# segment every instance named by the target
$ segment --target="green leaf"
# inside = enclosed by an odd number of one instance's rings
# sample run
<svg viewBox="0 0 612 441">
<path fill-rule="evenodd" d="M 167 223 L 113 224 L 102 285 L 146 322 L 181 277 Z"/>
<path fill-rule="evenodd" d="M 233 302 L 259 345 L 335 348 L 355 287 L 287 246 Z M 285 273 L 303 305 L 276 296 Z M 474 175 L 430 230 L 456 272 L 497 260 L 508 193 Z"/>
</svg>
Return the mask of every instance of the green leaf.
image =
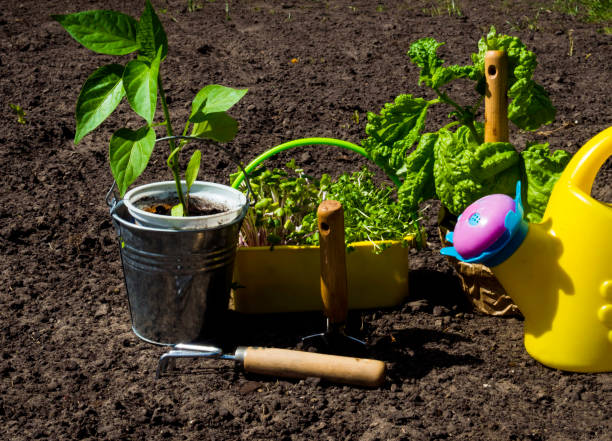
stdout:
<svg viewBox="0 0 612 441">
<path fill-rule="evenodd" d="M 406 175 L 402 185 L 398 190 L 398 200 L 409 210 L 417 212 L 419 203 L 428 199 L 434 198 L 436 194 L 433 168 L 434 166 L 434 148 L 438 135 L 434 133 L 426 133 L 421 138 L 417 147 L 407 158 L 402 172 Z"/>
<path fill-rule="evenodd" d="M 228 110 L 239 101 L 247 93 L 248 89 L 235 89 L 220 85 L 207 85 L 197 93 L 192 103 L 192 110 L 189 120 L 194 123 L 203 121 L 208 114 L 215 113 L 224 112 Z"/>
<path fill-rule="evenodd" d="M 94 10 L 65 15 L 52 15 L 53 19 L 59 22 L 70 35 L 78 42 L 90 50 L 103 54 L 112 55 L 124 55 L 139 50 L 139 45 L 136 36 L 137 21 L 130 16 L 116 11 Z"/>
<path fill-rule="evenodd" d="M 207 138 L 219 142 L 227 142 L 233 140 L 238 130 L 238 124 L 236 120 L 228 115 L 224 112 L 210 113 L 206 115 L 203 121 L 193 124 L 192 136 Z"/>
<path fill-rule="evenodd" d="M 492 143 L 478 144 L 467 127 L 461 125 L 455 133 L 443 128 L 437 132 L 439 136 L 434 147 L 435 160 L 434 165 L 434 174 L 436 193 L 439 199 L 453 214 L 458 215 L 466 209 L 471 203 L 488 194 L 501 193 L 513 196 L 516 183 L 520 178 L 520 171 L 518 154 L 509 143 Z"/>
<path fill-rule="evenodd" d="M 492 26 L 490 31 L 486 37 L 481 38 L 478 44 L 479 52 L 471 55 L 475 68 L 484 75 L 484 61 L 487 51 L 492 50 L 502 50 L 506 52 L 508 57 L 508 86 L 512 87 L 517 80 L 524 79 L 531 79 L 537 65 L 536 55 L 533 52 L 529 51 L 519 38 L 511 36 L 497 34 L 496 29 Z"/>
<path fill-rule="evenodd" d="M 437 49 L 444 44 L 432 38 L 423 38 L 411 44 L 408 54 L 412 62 L 421 68 L 419 75 L 419 84 L 423 83 L 433 89 L 437 89 L 458 78 L 469 78 L 477 81 L 481 75 L 479 71 L 472 65 L 466 66 L 451 65 L 443 68 L 444 61 L 437 56 Z"/>
<path fill-rule="evenodd" d="M 462 66 L 453 65 L 446 67 L 441 67 L 436 70 L 431 80 L 431 88 L 439 88 L 458 78 L 469 78 L 478 80 L 477 69 L 473 66 Z"/>
<path fill-rule="evenodd" d="M 138 177 L 146 168 L 155 144 L 156 136 L 154 130 L 147 125 L 135 131 L 125 128 L 120 129 L 113 134 L 110 141 L 110 149 L 109 153 L 111 170 L 116 182 L 121 195 L 125 194 L 127 189 Z"/>
<path fill-rule="evenodd" d="M 365 130 L 368 138 L 362 141 L 362 145 L 374 162 L 389 174 L 397 174 L 404 165 L 407 151 L 417 142 L 424 127 L 427 110 L 431 102 L 406 94 L 397 96 L 393 103 L 386 103 L 379 115 L 368 113 L 368 123 Z"/>
<path fill-rule="evenodd" d="M 539 222 L 543 215 L 553 188 L 570 160 L 571 156 L 568 152 L 561 150 L 557 150 L 551 155 L 548 144 L 534 144 L 527 147 L 521 154 L 524 165 L 526 188 L 526 197 L 523 199 L 525 207 L 525 216 L 529 222 Z"/>
<path fill-rule="evenodd" d="M 174 205 L 171 209 L 171 216 L 178 217 L 183 217 L 184 215 L 183 207 L 182 204 L 176 204 L 178 205 Z"/>
<path fill-rule="evenodd" d="M 75 144 L 79 142 L 85 135 L 93 130 L 103 122 L 115 109 L 125 94 L 123 86 L 122 78 L 124 67 L 117 64 L 110 64 L 102 67 L 96 70 L 86 81 L 82 88 L 77 101 L 76 110 L 76 120 L 77 124 L 75 138 Z"/>
<path fill-rule="evenodd" d="M 151 64 L 144 61 L 138 60 L 132 60 L 126 66 L 123 75 L 123 82 L 128 101 L 133 110 L 150 124 L 152 124 L 155 114 L 157 102 L 158 78 L 161 51 Z"/>
<path fill-rule="evenodd" d="M 512 144 L 505 142 L 489 142 L 478 145 L 474 148 L 473 152 L 475 163 L 473 170 L 475 177 L 482 181 L 493 178 L 501 173 L 508 168 L 516 165 L 519 161 L 519 156 Z"/>
<path fill-rule="evenodd" d="M 551 123 L 554 119 L 556 111 L 550 100 L 549 95 L 543 87 L 531 80 L 521 79 L 515 83 L 513 87 L 508 91 L 508 97 L 512 99 L 508 106 L 508 118 L 521 129 L 532 131 L 538 129 L 540 126 Z"/>
<path fill-rule="evenodd" d="M 187 188 L 187 193 L 197 178 L 199 172 L 201 159 L 201 150 L 196 150 L 192 155 L 189 161 L 187 166 L 185 175 Z"/>
<path fill-rule="evenodd" d="M 149 60 L 153 60 L 161 48 L 161 60 L 165 59 L 168 49 L 168 43 L 166 34 L 162 24 L 149 0 L 147 0 L 145 6 L 144 10 L 137 25 L 136 37 L 139 44 L 139 54 Z"/>
<path fill-rule="evenodd" d="M 432 80 L 435 73 L 438 68 L 443 65 L 444 61 L 437 56 L 437 49 L 444 44 L 432 38 L 423 38 L 412 43 L 409 49 L 408 54 L 412 62 L 421 68 L 419 75 L 419 84 L 424 83 L 431 88 L 432 85 Z"/>
</svg>

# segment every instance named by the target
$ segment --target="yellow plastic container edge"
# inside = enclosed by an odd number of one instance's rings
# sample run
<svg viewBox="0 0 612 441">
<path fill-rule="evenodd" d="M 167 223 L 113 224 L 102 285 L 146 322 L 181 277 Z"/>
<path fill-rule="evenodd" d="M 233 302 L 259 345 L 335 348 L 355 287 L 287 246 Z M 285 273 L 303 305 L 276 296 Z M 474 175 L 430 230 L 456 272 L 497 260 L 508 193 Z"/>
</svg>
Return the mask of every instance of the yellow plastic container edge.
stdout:
<svg viewBox="0 0 612 441">
<path fill-rule="evenodd" d="M 313 311 L 321 311 L 323 307 L 320 292 L 320 260 L 318 246 L 306 246 L 285 245 L 270 247 L 240 247 L 237 251 L 233 278 L 236 288 L 232 290 L 230 308 L 241 313 L 256 314 Z M 415 241 L 415 236 L 408 236 L 406 246 L 399 241 L 354 242 L 347 245 L 347 277 L 349 309 L 365 309 L 391 307 L 399 304 L 408 296 L 409 252 Z M 374 246 L 389 246 L 378 254 L 373 253 Z"/>
</svg>

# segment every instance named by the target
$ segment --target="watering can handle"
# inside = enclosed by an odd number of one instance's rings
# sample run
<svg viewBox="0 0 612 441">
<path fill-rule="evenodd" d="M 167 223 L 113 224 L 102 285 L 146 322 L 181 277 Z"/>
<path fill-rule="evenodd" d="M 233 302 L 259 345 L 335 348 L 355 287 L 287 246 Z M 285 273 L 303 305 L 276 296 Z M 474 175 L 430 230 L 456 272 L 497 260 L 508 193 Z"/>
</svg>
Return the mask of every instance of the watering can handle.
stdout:
<svg viewBox="0 0 612 441">
<path fill-rule="evenodd" d="M 608 158 L 612 155 L 612 126 L 601 132 L 591 139 L 573 156 L 559 180 L 560 183 L 569 187 L 574 187 L 589 195 L 591 194 L 592 185 L 600 169 Z"/>
</svg>

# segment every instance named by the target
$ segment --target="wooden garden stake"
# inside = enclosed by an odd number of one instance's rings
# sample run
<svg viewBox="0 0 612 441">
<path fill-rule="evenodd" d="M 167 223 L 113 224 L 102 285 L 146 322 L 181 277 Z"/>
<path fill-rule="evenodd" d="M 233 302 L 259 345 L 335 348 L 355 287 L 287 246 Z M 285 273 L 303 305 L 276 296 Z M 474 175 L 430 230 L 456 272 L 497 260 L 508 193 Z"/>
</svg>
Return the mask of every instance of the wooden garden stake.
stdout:
<svg viewBox="0 0 612 441">
<path fill-rule="evenodd" d="M 508 119 L 508 102 L 507 98 L 508 72 L 508 59 L 505 51 L 488 51 L 485 56 L 485 74 L 487 86 L 485 96 L 485 131 L 484 142 L 509 142 Z"/>
</svg>

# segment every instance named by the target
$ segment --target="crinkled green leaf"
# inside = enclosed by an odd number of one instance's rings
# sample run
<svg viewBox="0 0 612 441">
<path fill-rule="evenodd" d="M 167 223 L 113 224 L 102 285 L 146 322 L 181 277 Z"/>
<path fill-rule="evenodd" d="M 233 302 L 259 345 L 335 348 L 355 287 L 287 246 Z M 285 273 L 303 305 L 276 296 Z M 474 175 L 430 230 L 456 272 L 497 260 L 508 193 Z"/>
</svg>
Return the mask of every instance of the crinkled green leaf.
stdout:
<svg viewBox="0 0 612 441">
<path fill-rule="evenodd" d="M 412 62 L 421 68 L 419 75 L 419 84 L 423 83 L 429 87 L 436 89 L 441 87 L 453 80 L 459 78 L 469 78 L 477 80 L 479 73 L 477 69 L 473 66 L 462 66 L 454 65 L 443 67 L 444 61 L 437 56 L 437 49 L 444 44 L 432 38 L 422 38 L 411 44 L 408 54 Z"/>
<path fill-rule="evenodd" d="M 438 138 L 438 134 L 432 133 L 426 133 L 421 138 L 418 145 L 413 152 L 409 154 L 400 174 L 405 175 L 404 180 L 398 191 L 398 199 L 403 206 L 412 211 L 417 211 L 420 202 L 436 197 L 433 168 L 434 164 L 434 146 Z"/>
<path fill-rule="evenodd" d="M 478 42 L 479 52 L 472 55 L 475 68 L 480 72 L 484 73 L 484 61 L 487 50 L 504 50 L 508 56 L 508 96 L 512 99 L 508 107 L 508 118 L 520 128 L 526 130 L 535 130 L 544 124 L 548 124 L 553 121 L 556 112 L 545 89 L 531 79 L 537 65 L 536 55 L 527 49 L 523 43 L 516 37 L 498 34 L 492 26 L 489 34 Z M 480 92 L 484 92 L 484 82 L 479 82 Z"/>
<path fill-rule="evenodd" d="M 76 110 L 76 126 L 75 143 L 78 143 L 85 135 L 93 130 L 103 122 L 115 109 L 125 94 L 122 81 L 123 70 L 123 66 L 116 64 L 110 64 L 97 69 L 86 81 L 82 88 L 77 101 Z"/>
<path fill-rule="evenodd" d="M 526 188 L 526 196 L 523 200 L 525 208 L 525 216 L 529 222 L 539 222 L 543 215 L 553 188 L 560 177 L 571 157 L 568 152 L 561 150 L 557 150 L 551 154 L 549 149 L 549 145 L 547 144 L 536 144 L 528 146 L 521 154 L 523 161 L 527 185 Z"/>
<path fill-rule="evenodd" d="M 519 160 L 519 156 L 513 145 L 507 142 L 488 142 L 476 146 L 473 153 L 476 166 L 474 173 L 475 177 L 482 181 L 489 179 L 494 178 L 505 170 L 518 164 Z"/>
<path fill-rule="evenodd" d="M 432 86 L 433 76 L 438 68 L 443 65 L 444 61 L 437 56 L 437 49 L 445 44 L 429 37 L 420 39 L 411 44 L 408 54 L 412 62 L 421 68 L 419 75 L 419 85 L 422 83 L 430 87 Z"/>
<path fill-rule="evenodd" d="M 127 189 L 138 177 L 146 168 L 155 144 L 156 136 L 154 130 L 147 125 L 135 131 L 125 128 L 121 128 L 112 135 L 110 142 L 110 149 L 109 153 L 111 170 L 116 182 L 121 195 L 125 193 Z"/>
<path fill-rule="evenodd" d="M 200 169 L 201 155 L 201 150 L 196 150 L 192 155 L 188 163 L 186 170 L 185 176 L 187 188 L 188 193 L 193 184 L 197 178 Z"/>
<path fill-rule="evenodd" d="M 191 136 L 207 138 L 219 142 L 227 142 L 233 140 L 238 130 L 238 124 L 236 120 L 228 115 L 224 112 L 218 112 L 205 115 L 205 118 L 200 122 L 194 123 Z"/>
<path fill-rule="evenodd" d="M 554 119 L 556 111 L 550 100 L 549 95 L 543 87 L 531 80 L 521 79 L 512 86 L 508 92 L 508 97 L 512 99 L 508 106 L 508 118 L 521 129 L 533 131 L 543 125 L 551 123 Z"/>
<path fill-rule="evenodd" d="M 407 151 L 418 141 L 424 127 L 428 107 L 431 103 L 421 98 L 415 98 L 407 94 L 398 96 L 393 103 L 386 103 L 380 114 L 368 113 L 368 122 L 365 130 L 368 137 L 362 141 L 362 145 L 372 160 L 388 174 L 393 175 L 397 173 L 400 168 L 404 166 Z"/>
<path fill-rule="evenodd" d="M 474 66 L 464 66 L 452 65 L 447 67 L 441 67 L 436 70 L 432 78 L 431 87 L 434 88 L 439 88 L 456 79 L 461 78 L 468 78 L 475 79 L 477 78 L 476 69 Z"/>
<path fill-rule="evenodd" d="M 498 34 L 492 26 L 487 36 L 482 38 L 478 44 L 479 52 L 472 55 L 473 62 L 476 69 L 484 74 L 485 58 L 486 52 L 490 50 L 502 50 L 506 52 L 508 56 L 508 84 L 511 88 L 515 82 L 521 79 L 531 79 L 537 65 L 536 55 L 527 49 L 525 45 L 516 37 Z"/>
<path fill-rule="evenodd" d="M 130 16 L 116 11 L 98 10 L 93 10 L 64 15 L 52 15 L 53 19 L 59 22 L 75 40 L 90 50 L 103 54 L 112 55 L 124 55 L 139 50 L 139 45 L 136 36 L 137 21 Z"/>
<path fill-rule="evenodd" d="M 486 195 L 496 193 L 513 194 L 516 183 L 520 178 L 520 171 L 518 155 L 509 143 L 493 143 L 477 144 L 468 128 L 462 125 L 455 133 L 443 128 L 438 132 L 439 136 L 434 147 L 435 160 L 434 165 L 434 173 L 436 192 L 439 199 L 453 214 L 458 215 L 474 201 Z"/>
<path fill-rule="evenodd" d="M 165 59 L 168 49 L 168 43 L 166 34 L 162 24 L 149 0 L 146 0 L 145 7 L 137 24 L 137 28 L 136 37 L 139 44 L 139 54 L 146 59 L 152 61 L 157 55 L 161 48 L 161 60 Z"/>
<path fill-rule="evenodd" d="M 220 85 L 207 85 L 198 92 L 193 100 L 191 114 L 189 120 L 195 123 L 204 121 L 207 115 L 213 113 L 225 112 L 238 102 L 247 93 L 248 89 L 235 89 Z"/>
<path fill-rule="evenodd" d="M 159 71 L 161 50 L 156 58 L 150 63 L 140 60 L 132 60 L 126 66 L 123 75 L 123 83 L 128 101 L 133 110 L 150 124 L 152 124 L 155 114 L 157 104 L 158 76 Z"/>
</svg>

